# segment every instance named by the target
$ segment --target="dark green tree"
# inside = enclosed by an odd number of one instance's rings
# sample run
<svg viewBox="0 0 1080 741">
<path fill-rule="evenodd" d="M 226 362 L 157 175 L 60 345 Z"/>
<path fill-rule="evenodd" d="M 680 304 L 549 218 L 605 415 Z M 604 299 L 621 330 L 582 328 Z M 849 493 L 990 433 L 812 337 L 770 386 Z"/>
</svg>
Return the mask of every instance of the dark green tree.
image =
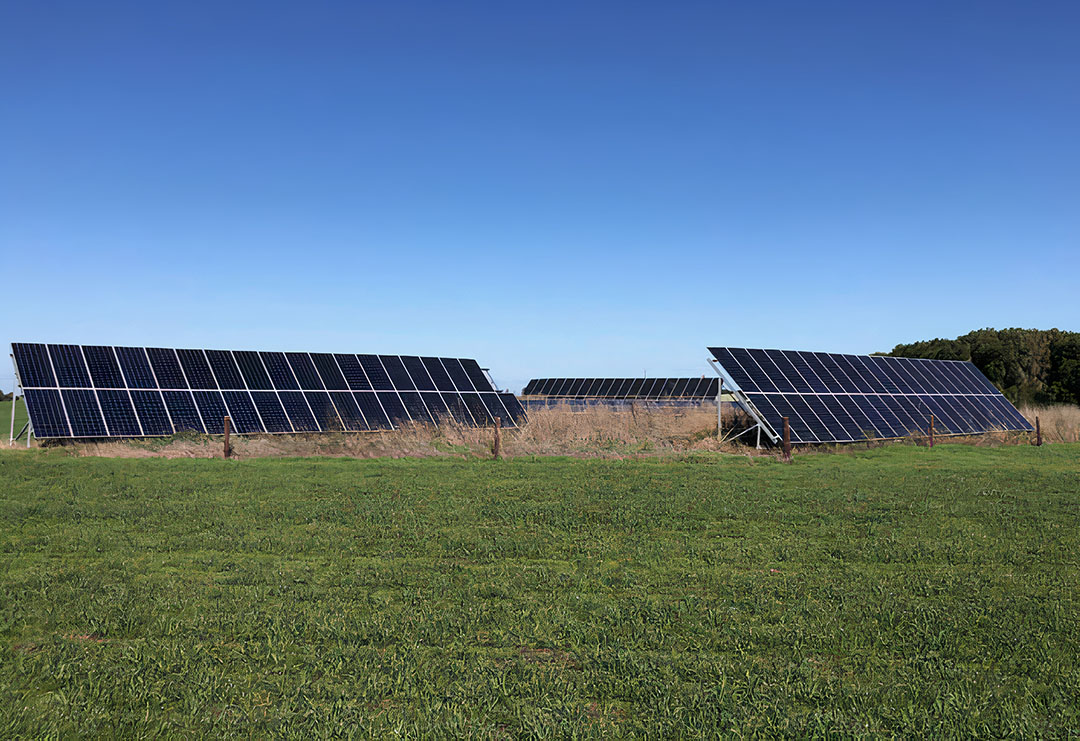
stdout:
<svg viewBox="0 0 1080 741">
<path fill-rule="evenodd" d="M 935 339 L 896 346 L 889 354 L 904 357 L 972 361 L 1013 403 L 1048 403 L 1055 402 L 1080 403 L 1080 333 L 1062 331 L 1057 329 L 1043 330 L 1013 328 L 1001 330 L 987 328 L 974 331 L 955 339 Z"/>
<path fill-rule="evenodd" d="M 1073 335 L 1061 340 L 1053 346 L 1050 355 L 1050 393 L 1055 400 L 1080 404 L 1080 335 Z"/>
</svg>

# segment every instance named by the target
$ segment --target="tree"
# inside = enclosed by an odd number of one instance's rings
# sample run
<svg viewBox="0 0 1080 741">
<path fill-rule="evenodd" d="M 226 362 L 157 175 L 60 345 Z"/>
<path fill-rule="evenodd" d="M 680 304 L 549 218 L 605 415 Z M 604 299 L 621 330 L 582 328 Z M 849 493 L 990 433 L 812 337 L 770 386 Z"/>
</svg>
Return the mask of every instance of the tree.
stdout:
<svg viewBox="0 0 1080 741">
<path fill-rule="evenodd" d="M 1080 335 L 1074 335 L 1063 339 L 1055 344 L 1050 353 L 1050 390 L 1056 400 L 1080 405 Z"/>
<path fill-rule="evenodd" d="M 971 361 L 1014 403 L 1080 402 L 1080 333 L 1067 332 L 1056 329 L 1044 330 L 1012 328 L 1001 330 L 984 327 L 952 340 L 942 338 L 896 346 L 889 354 L 904 357 Z"/>
</svg>

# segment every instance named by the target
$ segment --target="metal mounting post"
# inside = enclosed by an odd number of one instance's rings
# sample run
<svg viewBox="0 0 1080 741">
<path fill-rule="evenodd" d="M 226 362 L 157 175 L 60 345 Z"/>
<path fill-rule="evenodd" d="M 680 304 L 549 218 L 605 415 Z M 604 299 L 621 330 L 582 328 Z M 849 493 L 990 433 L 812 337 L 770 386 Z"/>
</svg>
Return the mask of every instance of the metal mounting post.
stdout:
<svg viewBox="0 0 1080 741">
<path fill-rule="evenodd" d="M 761 433 L 763 432 L 770 443 L 779 444 L 781 435 L 770 427 L 746 395 L 723 370 L 716 358 L 709 358 L 708 362 L 713 371 L 721 378 L 721 388 L 726 380 L 730 393 L 734 398 L 736 403 L 754 422 L 757 429 L 757 448 L 761 449 Z M 718 409 L 721 402 L 718 396 Z"/>
<path fill-rule="evenodd" d="M 718 384 L 718 393 L 716 398 L 717 408 L 717 436 L 718 440 L 723 440 L 722 427 L 722 408 L 723 386 L 723 378 L 721 377 Z"/>
<path fill-rule="evenodd" d="M 18 390 L 22 388 L 17 364 L 13 352 L 9 356 L 12 362 L 13 374 L 12 399 L 9 440 L 9 447 L 14 447 L 18 438 L 15 434 L 15 418 L 16 404 L 19 397 Z M 31 427 L 29 419 L 29 412 L 27 407 L 27 412 L 28 420 L 25 428 L 27 432 L 27 447 L 30 447 Z M 24 406 L 26 406 L 25 397 L 25 391 L 23 391 Z M 19 434 L 21 436 L 21 430 Z"/>
</svg>

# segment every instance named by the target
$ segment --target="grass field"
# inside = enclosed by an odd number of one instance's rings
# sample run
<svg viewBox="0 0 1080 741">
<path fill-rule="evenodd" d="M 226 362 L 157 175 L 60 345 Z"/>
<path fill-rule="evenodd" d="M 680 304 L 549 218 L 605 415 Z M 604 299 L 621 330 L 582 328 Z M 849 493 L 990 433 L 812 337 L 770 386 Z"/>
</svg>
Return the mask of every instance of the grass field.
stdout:
<svg viewBox="0 0 1080 741">
<path fill-rule="evenodd" d="M 11 421 L 11 401 L 0 401 L 0 427 L 2 427 L 4 444 L 6 444 L 9 438 Z M 15 433 L 19 433 L 23 426 L 27 421 L 27 415 L 24 401 L 20 398 L 16 403 L 15 416 Z M 21 445 L 25 445 L 25 436 L 21 441 Z"/>
<path fill-rule="evenodd" d="M 1051 447 L 898 446 L 796 457 L 794 464 L 704 452 L 681 460 L 467 459 L 387 460 L 309 459 L 244 461 L 80 458 L 55 450 L 0 452 L 4 485 L 0 507 L 0 735 L 359 736 L 773 735 L 1063 736 L 1080 732 L 1080 444 Z"/>
</svg>

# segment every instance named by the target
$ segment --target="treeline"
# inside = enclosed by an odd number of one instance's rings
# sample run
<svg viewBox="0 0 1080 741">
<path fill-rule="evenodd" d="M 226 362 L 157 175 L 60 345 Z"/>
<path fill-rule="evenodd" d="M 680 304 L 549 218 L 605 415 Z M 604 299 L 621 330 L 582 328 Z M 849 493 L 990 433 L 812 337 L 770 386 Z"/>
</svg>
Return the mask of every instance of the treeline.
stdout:
<svg viewBox="0 0 1080 741">
<path fill-rule="evenodd" d="M 1067 403 L 1080 404 L 1080 333 L 1057 330 L 1013 329 L 981 329 L 954 339 L 938 339 L 898 345 L 888 354 L 901 357 L 955 360 L 971 360 L 1013 403 Z"/>
</svg>

